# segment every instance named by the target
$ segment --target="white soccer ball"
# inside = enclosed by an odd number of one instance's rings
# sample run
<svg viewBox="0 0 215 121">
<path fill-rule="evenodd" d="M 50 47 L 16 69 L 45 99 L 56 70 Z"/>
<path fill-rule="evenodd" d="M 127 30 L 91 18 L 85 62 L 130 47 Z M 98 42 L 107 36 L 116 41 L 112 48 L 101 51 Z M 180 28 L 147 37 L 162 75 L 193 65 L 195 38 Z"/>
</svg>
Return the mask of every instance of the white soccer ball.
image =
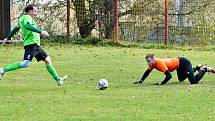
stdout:
<svg viewBox="0 0 215 121">
<path fill-rule="evenodd" d="M 107 88 L 108 86 L 108 81 L 105 79 L 101 79 L 99 80 L 97 85 L 100 90 L 103 90 Z"/>
</svg>

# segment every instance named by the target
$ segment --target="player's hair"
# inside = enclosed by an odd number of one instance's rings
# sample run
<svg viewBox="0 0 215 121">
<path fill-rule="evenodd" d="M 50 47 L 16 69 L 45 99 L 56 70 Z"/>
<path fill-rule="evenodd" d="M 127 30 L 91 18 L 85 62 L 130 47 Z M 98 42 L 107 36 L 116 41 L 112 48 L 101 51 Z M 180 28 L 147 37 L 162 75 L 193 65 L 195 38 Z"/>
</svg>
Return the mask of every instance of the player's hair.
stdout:
<svg viewBox="0 0 215 121">
<path fill-rule="evenodd" d="M 31 10 L 33 10 L 34 5 L 33 7 L 33 5 L 29 5 L 24 8 L 24 12 L 27 13 Z"/>
<path fill-rule="evenodd" d="M 145 58 L 147 59 L 150 58 L 154 58 L 154 54 L 147 54 Z"/>
</svg>

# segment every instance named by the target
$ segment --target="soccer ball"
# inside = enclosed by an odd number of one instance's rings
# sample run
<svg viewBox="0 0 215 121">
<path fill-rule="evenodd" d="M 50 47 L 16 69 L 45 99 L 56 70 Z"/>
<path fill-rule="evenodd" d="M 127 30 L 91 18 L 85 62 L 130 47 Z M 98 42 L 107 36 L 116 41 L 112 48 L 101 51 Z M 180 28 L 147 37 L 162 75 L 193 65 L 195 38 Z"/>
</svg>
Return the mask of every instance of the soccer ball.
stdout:
<svg viewBox="0 0 215 121">
<path fill-rule="evenodd" d="M 108 81 L 105 79 L 101 79 L 99 80 L 97 85 L 100 90 L 105 90 L 108 86 Z"/>
</svg>

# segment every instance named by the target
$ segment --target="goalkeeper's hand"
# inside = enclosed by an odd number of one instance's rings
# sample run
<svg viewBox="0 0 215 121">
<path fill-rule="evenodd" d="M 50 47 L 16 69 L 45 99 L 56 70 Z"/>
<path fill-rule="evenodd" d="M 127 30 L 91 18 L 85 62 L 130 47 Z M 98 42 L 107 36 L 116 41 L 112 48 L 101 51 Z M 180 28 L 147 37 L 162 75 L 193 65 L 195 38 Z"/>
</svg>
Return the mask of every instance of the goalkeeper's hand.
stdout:
<svg viewBox="0 0 215 121">
<path fill-rule="evenodd" d="M 141 80 L 139 81 L 137 81 L 132 84 L 142 84 L 144 82 Z"/>
</svg>

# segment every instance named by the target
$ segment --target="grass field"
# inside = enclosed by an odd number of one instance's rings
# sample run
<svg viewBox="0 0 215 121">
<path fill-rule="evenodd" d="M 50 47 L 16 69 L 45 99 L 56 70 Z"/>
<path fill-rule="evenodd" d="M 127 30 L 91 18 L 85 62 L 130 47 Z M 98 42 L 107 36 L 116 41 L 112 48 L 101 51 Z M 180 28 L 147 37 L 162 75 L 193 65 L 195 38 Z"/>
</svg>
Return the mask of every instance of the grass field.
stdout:
<svg viewBox="0 0 215 121">
<path fill-rule="evenodd" d="M 140 79 L 147 66 L 144 59 L 146 53 L 153 52 L 160 57 L 175 57 L 183 55 L 192 60 L 193 64 L 202 63 L 206 63 L 215 67 L 215 53 L 211 51 L 192 51 L 168 50 L 128 48 L 112 47 L 97 47 L 72 45 L 62 46 L 57 45 L 53 46 L 44 46 L 45 50 L 49 53 L 53 60 L 54 65 L 60 74 L 68 74 L 69 78 L 63 87 L 58 87 L 56 83 L 50 76 L 46 70 L 45 66 L 42 62 L 38 63 L 34 60 L 29 68 L 19 70 L 6 74 L 0 82 L 0 120 L 5 121 L 9 120 L 14 121 L 89 121 L 163 121 L 215 121 L 215 75 L 211 74 L 206 74 L 204 79 L 197 85 L 190 85 L 187 79 L 183 84 L 177 81 L 176 73 L 173 73 L 173 78 L 166 86 L 155 86 L 152 84 L 163 81 L 164 75 L 157 71 L 153 71 L 143 85 L 137 85 L 131 84 L 136 80 Z M 4 47 L 0 46 L 0 66 L 4 66 L 22 59 L 23 51 L 22 47 L 16 46 L 14 47 L 10 46 Z M 103 77 L 109 81 L 110 85 L 107 90 L 101 91 L 96 88 L 96 82 Z"/>
</svg>

